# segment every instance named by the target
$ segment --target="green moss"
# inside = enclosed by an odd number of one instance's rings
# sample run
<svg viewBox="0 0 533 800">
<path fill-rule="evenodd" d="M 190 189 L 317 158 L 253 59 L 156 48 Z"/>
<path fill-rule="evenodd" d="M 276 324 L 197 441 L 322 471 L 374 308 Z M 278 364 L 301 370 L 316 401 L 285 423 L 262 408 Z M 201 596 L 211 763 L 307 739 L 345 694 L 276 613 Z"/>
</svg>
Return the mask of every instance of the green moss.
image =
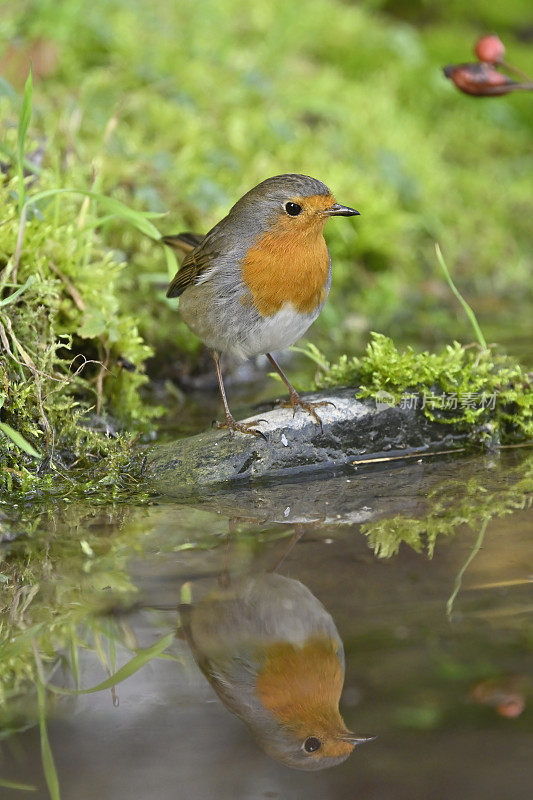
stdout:
<svg viewBox="0 0 533 800">
<path fill-rule="evenodd" d="M 18 265 L 15 256 L 21 226 L 16 203 L 17 179 L 0 186 L 0 203 L 6 214 L 0 229 L 0 255 L 4 268 L 0 275 L 0 336 L 3 342 L 0 363 L 0 488 L 8 492 L 11 502 L 16 491 L 25 494 L 38 490 L 71 491 L 78 482 L 81 490 L 93 490 L 106 484 L 119 487 L 131 482 L 127 475 L 132 458 L 131 445 L 134 435 L 145 429 L 158 411 L 143 402 L 140 391 L 147 381 L 142 364 L 151 351 L 139 337 L 134 317 L 120 311 L 119 275 L 125 265 L 103 246 L 102 240 L 91 228 L 97 209 L 85 209 L 85 224 L 80 225 L 80 211 L 72 200 L 57 197 L 50 203 L 31 207 L 23 232 L 22 248 Z M 39 177 L 40 189 L 49 187 L 53 177 L 45 170 Z"/>
<path fill-rule="evenodd" d="M 428 419 L 452 424 L 472 433 L 472 441 L 489 439 L 493 445 L 533 438 L 533 393 L 531 376 L 513 358 L 475 346 L 465 347 L 456 342 L 437 353 L 419 352 L 410 346 L 402 350 L 397 347 L 390 338 L 374 332 L 362 358 L 343 356 L 336 362 L 330 364 L 316 347 L 308 346 L 306 353 L 314 360 L 318 367 L 315 383 L 317 388 L 344 386 L 358 387 L 357 396 L 362 399 L 372 397 L 392 405 L 401 404 L 421 408 Z"/>
<path fill-rule="evenodd" d="M 13 536 L 13 542 L 4 546 L 0 568 L 0 608 L 3 613 L 3 622 L 0 628 L 0 726 L 6 734 L 20 723 L 19 715 L 24 708 L 23 693 L 37 678 L 36 652 L 47 674 L 58 662 L 61 649 L 76 659 L 71 668 L 76 671 L 77 651 L 86 648 L 96 649 L 99 637 L 128 645 L 127 632 L 121 624 L 106 616 L 98 618 L 112 598 L 126 602 L 135 596 L 135 590 L 126 571 L 126 564 L 139 537 L 145 533 L 145 528 L 134 524 L 131 508 L 115 508 L 112 513 L 113 525 L 104 536 L 100 525 L 111 516 L 109 510 L 90 509 L 75 503 L 62 508 L 25 515 L 22 533 L 20 524 L 0 523 L 0 536 Z M 122 536 L 120 530 L 128 524 L 128 537 Z M 17 697 L 16 709 L 10 704 Z"/>
<path fill-rule="evenodd" d="M 528 456 L 517 466 L 507 470 L 504 482 L 500 470 L 493 476 L 486 470 L 483 476 L 474 475 L 467 480 L 451 479 L 440 483 L 427 494 L 427 512 L 421 517 L 399 515 L 363 524 L 361 530 L 367 536 L 369 545 L 376 555 L 387 559 L 397 554 L 403 543 L 417 552 L 426 552 L 429 558 L 433 557 L 437 540 L 456 535 L 464 524 L 477 531 L 492 519 L 507 516 L 531 506 L 533 499 L 533 456 Z"/>
</svg>

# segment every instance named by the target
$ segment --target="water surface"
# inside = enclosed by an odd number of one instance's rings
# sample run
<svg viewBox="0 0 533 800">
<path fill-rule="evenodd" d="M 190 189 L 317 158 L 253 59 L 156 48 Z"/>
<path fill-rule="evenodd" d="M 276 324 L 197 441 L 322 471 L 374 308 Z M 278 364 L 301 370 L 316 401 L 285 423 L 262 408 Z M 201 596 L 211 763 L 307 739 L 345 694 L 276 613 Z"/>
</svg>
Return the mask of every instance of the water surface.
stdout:
<svg viewBox="0 0 533 800">
<path fill-rule="evenodd" d="M 35 657 L 44 680 L 60 687 L 95 686 L 133 657 L 135 648 L 147 648 L 175 631 L 163 658 L 154 658 L 116 687 L 92 694 L 57 695 L 48 691 L 48 735 L 63 798 L 244 800 L 250 798 L 373 798 L 521 800 L 533 794 L 532 649 L 533 515 L 529 505 L 533 488 L 533 460 L 527 450 L 513 449 L 485 456 L 395 463 L 348 470 L 311 482 L 249 487 L 216 493 L 185 504 L 157 497 L 142 505 L 58 504 L 36 516 L 27 509 L 12 509 L 2 523 L 4 588 L 18 580 L 18 598 L 5 589 L 3 619 L 11 634 L 10 651 L 3 644 L 1 778 L 37 787 L 31 795 L 17 789 L 0 789 L 2 798 L 49 797 L 43 771 L 35 682 Z M 242 722 L 226 708 L 202 674 L 179 628 L 178 604 L 203 598 L 218 587 L 261 575 L 276 567 L 277 574 L 302 583 L 329 611 L 344 646 L 347 667 L 340 707 L 349 730 L 378 738 L 357 748 L 343 764 L 324 771 L 302 772 L 279 764 L 257 745 Z"/>
</svg>

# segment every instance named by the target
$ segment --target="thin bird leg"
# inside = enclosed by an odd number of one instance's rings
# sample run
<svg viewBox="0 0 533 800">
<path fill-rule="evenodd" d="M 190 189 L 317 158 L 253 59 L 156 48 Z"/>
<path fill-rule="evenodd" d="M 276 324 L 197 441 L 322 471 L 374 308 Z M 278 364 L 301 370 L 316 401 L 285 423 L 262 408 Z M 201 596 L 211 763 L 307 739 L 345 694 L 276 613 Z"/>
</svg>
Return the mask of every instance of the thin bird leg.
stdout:
<svg viewBox="0 0 533 800">
<path fill-rule="evenodd" d="M 232 532 L 231 528 L 232 524 L 232 520 L 229 520 L 230 531 L 225 540 L 225 546 L 223 560 L 221 573 L 219 574 L 218 579 L 219 586 L 223 588 L 228 588 L 231 584 L 231 578 L 229 568 L 230 542 L 230 536 Z"/>
<path fill-rule="evenodd" d="M 270 361 L 282 379 L 289 391 L 289 400 L 279 403 L 280 407 L 292 407 L 294 416 L 296 412 L 297 408 L 301 408 L 309 413 L 321 427 L 323 431 L 322 421 L 314 409 L 321 406 L 331 405 L 335 407 L 331 401 L 306 401 L 301 398 L 286 376 L 281 368 L 271 354 L 267 353 L 267 357 Z"/>
<path fill-rule="evenodd" d="M 267 441 L 266 436 L 260 431 L 253 427 L 258 422 L 265 420 L 261 420 L 246 422 L 237 422 L 232 415 L 230 411 L 223 382 L 220 361 L 220 355 L 214 351 L 210 351 L 214 361 L 220 390 L 225 410 L 225 422 L 217 422 L 217 428 L 228 428 L 231 436 L 235 430 L 261 437 Z"/>
<path fill-rule="evenodd" d="M 305 533 L 307 526 L 303 523 L 295 523 L 293 534 L 288 544 L 273 566 L 267 571 L 272 573 L 275 572 L 284 561 L 300 539 Z"/>
</svg>

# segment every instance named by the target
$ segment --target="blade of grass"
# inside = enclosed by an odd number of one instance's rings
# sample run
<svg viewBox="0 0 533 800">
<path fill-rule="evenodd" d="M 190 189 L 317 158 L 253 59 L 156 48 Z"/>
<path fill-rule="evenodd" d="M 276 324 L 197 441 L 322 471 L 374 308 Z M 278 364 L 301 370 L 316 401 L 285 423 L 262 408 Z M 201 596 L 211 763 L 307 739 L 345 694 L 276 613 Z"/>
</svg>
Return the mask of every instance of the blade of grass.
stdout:
<svg viewBox="0 0 533 800">
<path fill-rule="evenodd" d="M 0 787 L 3 788 L 12 789 L 22 791 L 36 791 L 36 786 L 29 785 L 0 779 Z"/>
<path fill-rule="evenodd" d="M 455 285 L 443 257 L 439 244 L 435 242 L 435 248 L 438 261 L 442 269 L 446 279 L 452 291 L 461 304 L 466 314 L 472 325 L 479 343 L 484 350 L 488 349 L 486 341 L 476 318 L 475 313 L 463 297 Z"/>
<path fill-rule="evenodd" d="M 14 302 L 28 287 L 34 283 L 36 279 L 34 275 L 30 275 L 26 282 L 10 295 L 2 300 L 0 300 L 0 308 Z"/>
<path fill-rule="evenodd" d="M 160 232 L 149 220 L 147 214 L 152 216 L 151 212 L 144 213 L 133 210 L 120 201 L 97 192 L 86 190 L 62 188 L 42 191 L 34 194 L 26 201 L 26 205 L 36 203 L 43 199 L 64 194 L 77 195 L 94 199 L 106 210 L 112 215 L 121 219 L 129 223 L 142 233 L 157 241 L 161 238 Z"/>
<path fill-rule="evenodd" d="M 461 587 L 464 574 L 482 546 L 486 530 L 489 520 L 485 519 L 482 524 L 479 533 L 468 557 L 457 574 L 453 590 L 446 604 L 446 611 L 448 619 L 451 623 L 454 604 Z"/>
<path fill-rule="evenodd" d="M 105 653 L 103 648 L 102 641 L 100 633 L 97 629 L 93 629 L 93 639 L 96 652 L 104 670 L 110 677 L 111 671 L 109 668 L 107 657 Z"/>
<path fill-rule="evenodd" d="M 0 646 L 0 661 L 6 661 L 9 659 L 15 659 L 20 653 L 26 649 L 28 641 L 34 638 L 36 634 L 42 630 L 44 626 L 44 623 L 37 623 L 16 636 L 15 638 L 6 638 Z"/>
<path fill-rule="evenodd" d="M 330 365 L 321 352 L 313 343 L 308 343 L 304 346 L 294 346 L 290 347 L 290 351 L 302 354 L 319 366 L 323 371 L 328 371 Z"/>
<path fill-rule="evenodd" d="M 33 82 L 32 81 L 32 66 L 30 69 L 25 85 L 22 105 L 19 119 L 17 141 L 17 162 L 18 184 L 18 202 L 19 212 L 22 216 L 22 212 L 26 199 L 26 193 L 24 183 L 24 147 L 27 133 L 31 117 Z"/>
<path fill-rule="evenodd" d="M 180 592 L 180 602 L 183 604 L 192 604 L 192 591 L 190 582 L 187 582 L 182 585 Z"/>
<path fill-rule="evenodd" d="M 112 672 L 116 672 L 116 642 L 113 636 L 109 636 L 108 639 L 108 650 L 110 670 Z M 114 684 L 110 690 L 112 698 L 113 706 L 118 707 L 119 703 L 119 699 L 116 693 L 116 688 Z"/>
<path fill-rule="evenodd" d="M 161 654 L 171 644 L 174 639 L 174 634 L 171 633 L 164 636 L 148 648 L 136 651 L 136 655 L 115 673 L 104 681 L 93 687 L 87 689 L 71 690 L 58 687 L 48 684 L 47 688 L 54 693 L 70 695 L 89 694 L 109 689 L 130 677 L 138 671 L 147 663 Z"/>
<path fill-rule="evenodd" d="M 109 661 L 111 673 L 116 671 L 116 643 L 114 638 L 110 636 L 108 639 L 109 657 Z"/>
<path fill-rule="evenodd" d="M 164 245 L 164 249 L 167 266 L 167 269 L 169 280 L 172 280 L 179 268 L 176 257 L 175 252 L 170 246 Z"/>
<path fill-rule="evenodd" d="M 88 221 L 83 224 L 82 231 L 89 230 L 102 227 L 116 218 L 116 214 L 110 213 Z M 160 218 L 166 216 L 166 213 L 146 212 L 142 212 L 144 218 L 148 220 Z"/>
<path fill-rule="evenodd" d="M 46 696 L 45 687 L 41 680 L 37 678 L 38 709 L 39 711 L 39 724 L 41 748 L 41 755 L 44 773 L 49 793 L 51 800 L 60 800 L 60 795 L 59 782 L 53 756 L 48 737 L 46 722 Z"/>
<path fill-rule="evenodd" d="M 74 625 L 71 630 L 70 643 L 70 664 L 76 688 L 77 690 L 79 686 L 79 663 L 78 644 L 76 638 L 76 631 Z"/>
<path fill-rule="evenodd" d="M 18 448 L 34 458 L 40 458 L 40 454 L 24 438 L 21 434 L 6 423 L 0 423 L 0 431 L 6 435 Z"/>
</svg>

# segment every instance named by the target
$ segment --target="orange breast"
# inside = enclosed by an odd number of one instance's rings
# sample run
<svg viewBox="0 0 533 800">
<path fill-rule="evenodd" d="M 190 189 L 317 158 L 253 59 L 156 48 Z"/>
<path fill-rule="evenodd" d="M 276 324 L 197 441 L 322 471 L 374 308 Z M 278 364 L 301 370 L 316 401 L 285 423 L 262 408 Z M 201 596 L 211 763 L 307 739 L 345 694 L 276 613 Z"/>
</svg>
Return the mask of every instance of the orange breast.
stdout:
<svg viewBox="0 0 533 800">
<path fill-rule="evenodd" d="M 288 216 L 279 220 L 271 230 L 262 235 L 250 249 L 241 263 L 243 281 L 250 291 L 256 307 L 262 316 L 271 316 L 280 310 L 284 303 L 289 302 L 301 313 L 311 313 L 325 298 L 327 294 L 326 284 L 329 271 L 329 256 L 326 244 L 322 234 L 324 220 L 314 220 L 301 224 Z"/>
<path fill-rule="evenodd" d="M 335 642 L 325 637 L 310 638 L 301 648 L 284 641 L 269 647 L 263 668 L 258 675 L 256 690 L 263 706 L 270 711 L 278 722 L 293 730 L 295 734 L 303 738 L 312 733 L 334 734 L 346 730 L 338 706 L 343 684 L 343 673 Z M 324 754 L 333 756 L 342 755 L 351 751 L 352 746 L 344 742 L 330 740 Z"/>
</svg>

